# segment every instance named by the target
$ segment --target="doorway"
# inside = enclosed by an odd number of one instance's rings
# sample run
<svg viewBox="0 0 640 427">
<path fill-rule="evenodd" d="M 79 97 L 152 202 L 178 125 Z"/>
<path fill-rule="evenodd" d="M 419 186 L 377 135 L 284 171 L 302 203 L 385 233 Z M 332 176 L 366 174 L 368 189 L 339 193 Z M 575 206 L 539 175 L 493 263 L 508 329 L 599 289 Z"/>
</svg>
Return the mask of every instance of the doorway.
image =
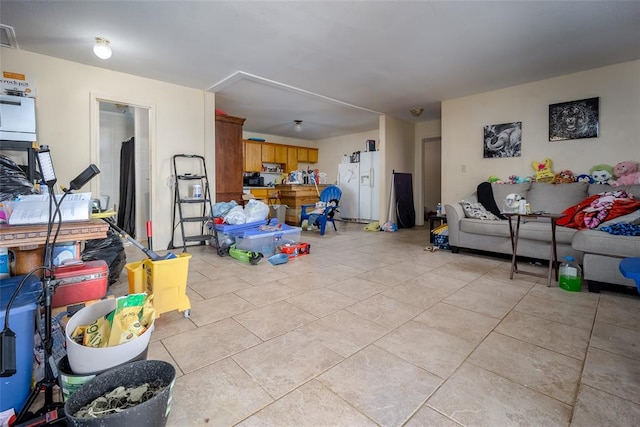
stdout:
<svg viewBox="0 0 640 427">
<path fill-rule="evenodd" d="M 437 204 L 441 202 L 441 137 L 422 138 L 423 148 L 423 196 L 424 210 L 425 214 L 429 212 L 435 212 Z"/>
<path fill-rule="evenodd" d="M 96 98 L 98 114 L 97 149 L 93 152 L 97 153 L 97 159 L 93 159 L 100 169 L 98 193 L 101 201 L 101 208 L 111 209 L 122 213 L 121 204 L 127 204 L 127 213 L 131 213 L 130 227 L 122 227 L 127 231 L 134 230 L 129 234 L 138 240 L 142 240 L 146 235 L 146 221 L 151 219 L 151 202 L 150 133 L 150 108 L 129 103 L 106 100 Z M 132 158 L 131 176 L 127 177 L 121 170 L 121 158 Z M 125 194 L 127 185 L 122 186 L 125 181 L 130 184 L 129 188 L 135 193 L 127 197 Z"/>
</svg>

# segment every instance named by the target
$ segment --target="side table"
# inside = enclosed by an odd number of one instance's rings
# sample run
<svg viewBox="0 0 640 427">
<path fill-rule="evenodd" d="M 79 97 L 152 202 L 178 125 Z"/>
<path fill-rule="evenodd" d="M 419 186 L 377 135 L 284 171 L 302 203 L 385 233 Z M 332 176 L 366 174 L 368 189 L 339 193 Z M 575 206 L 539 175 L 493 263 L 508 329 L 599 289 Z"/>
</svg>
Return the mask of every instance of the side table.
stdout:
<svg viewBox="0 0 640 427">
<path fill-rule="evenodd" d="M 565 216 L 564 214 L 541 213 L 537 214 L 503 213 L 502 215 L 506 216 L 509 222 L 509 227 L 512 250 L 512 259 L 510 275 L 510 279 L 513 279 L 514 273 L 526 274 L 538 277 L 545 277 L 545 275 L 527 271 L 518 270 L 516 257 L 517 255 L 517 247 L 518 243 L 521 218 L 544 218 L 549 220 L 551 227 L 551 244 L 548 271 L 546 275 L 547 278 L 547 286 L 550 287 L 551 283 L 552 270 L 555 270 L 555 279 L 558 280 L 558 265 L 556 239 L 556 226 L 557 220 Z M 517 217 L 515 231 L 512 222 L 513 217 Z"/>
<path fill-rule="evenodd" d="M 437 216 L 435 215 L 428 218 L 429 222 L 429 229 L 430 243 L 434 243 L 433 229 L 434 231 L 434 223 L 435 221 L 439 221 L 439 225 L 446 224 L 447 222 L 446 216 Z"/>
</svg>

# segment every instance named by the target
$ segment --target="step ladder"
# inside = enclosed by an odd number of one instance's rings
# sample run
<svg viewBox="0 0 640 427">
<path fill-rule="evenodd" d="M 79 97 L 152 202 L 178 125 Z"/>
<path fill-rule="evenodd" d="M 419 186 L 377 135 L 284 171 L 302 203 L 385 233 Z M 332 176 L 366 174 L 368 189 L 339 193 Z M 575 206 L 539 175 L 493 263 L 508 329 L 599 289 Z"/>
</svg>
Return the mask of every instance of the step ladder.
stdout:
<svg viewBox="0 0 640 427">
<path fill-rule="evenodd" d="M 212 202 L 209 181 L 207 174 L 205 160 L 203 156 L 188 154 L 178 154 L 173 156 L 173 170 L 175 179 L 174 188 L 174 203 L 172 215 L 172 237 L 168 247 L 169 250 L 182 246 L 184 253 L 189 246 L 199 246 L 206 245 L 212 237 L 206 226 L 210 219 L 210 214 L 212 210 Z M 177 245 L 176 237 L 179 228 L 181 236 L 181 245 Z"/>
</svg>

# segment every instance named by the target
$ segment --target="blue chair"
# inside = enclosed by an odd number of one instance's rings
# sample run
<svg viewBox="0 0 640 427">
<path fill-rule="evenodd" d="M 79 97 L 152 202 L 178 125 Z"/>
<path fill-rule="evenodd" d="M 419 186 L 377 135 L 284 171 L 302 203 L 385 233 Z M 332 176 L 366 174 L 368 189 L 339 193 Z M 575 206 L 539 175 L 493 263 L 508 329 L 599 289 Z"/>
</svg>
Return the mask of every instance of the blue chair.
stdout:
<svg viewBox="0 0 640 427">
<path fill-rule="evenodd" d="M 334 230 L 337 230 L 334 219 L 334 216 L 338 209 L 339 202 L 343 191 L 338 187 L 334 185 L 329 185 L 320 192 L 320 201 L 325 203 L 326 207 L 322 213 L 314 213 L 315 208 L 315 204 L 306 204 L 301 206 L 300 227 L 304 221 L 307 220 L 309 225 L 317 224 L 320 229 L 320 234 L 324 235 L 327 221 L 333 223 Z"/>
<path fill-rule="evenodd" d="M 619 269 L 622 275 L 627 278 L 634 280 L 639 293 L 640 293 L 640 257 L 633 257 L 631 258 L 626 258 L 621 260 L 619 264 Z"/>
</svg>

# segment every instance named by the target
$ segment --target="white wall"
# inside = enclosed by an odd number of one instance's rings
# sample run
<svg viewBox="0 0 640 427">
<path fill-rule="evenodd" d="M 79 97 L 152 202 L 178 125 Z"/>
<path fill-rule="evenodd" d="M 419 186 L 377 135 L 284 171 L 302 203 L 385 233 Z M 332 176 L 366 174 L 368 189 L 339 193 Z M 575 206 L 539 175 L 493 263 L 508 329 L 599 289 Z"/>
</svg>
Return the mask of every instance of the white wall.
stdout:
<svg viewBox="0 0 640 427">
<path fill-rule="evenodd" d="M 612 165 L 625 160 L 640 160 L 640 60 L 615 65 L 461 98 L 443 101 L 442 109 L 442 197 L 445 202 L 456 202 L 475 189 L 478 184 L 492 175 L 507 179 L 509 175 L 533 175 L 532 161 L 542 162 L 547 157 L 553 161 L 552 170 L 556 173 L 564 169 L 571 169 L 575 174 L 588 173 L 592 166 L 603 163 Z M 548 142 L 548 104 L 591 98 L 600 97 L 600 136 L 596 138 L 553 142 Z M 522 157 L 483 159 L 483 126 L 511 122 L 522 121 Z M 461 172 L 462 165 L 466 166 L 467 173 Z"/>
<path fill-rule="evenodd" d="M 20 50 L 1 48 L 3 71 L 11 71 L 26 74 L 35 84 L 37 98 L 36 103 L 38 143 L 50 145 L 59 182 L 67 183 L 92 162 L 92 134 L 98 130 L 91 128 L 91 96 L 98 94 L 102 97 L 115 100 L 123 99 L 129 104 L 145 105 L 151 107 L 152 206 L 154 233 L 154 247 L 166 248 L 171 236 L 172 189 L 165 184 L 171 172 L 171 155 L 182 153 L 203 154 L 206 146 L 213 146 L 213 132 L 212 128 L 214 97 L 206 97 L 205 92 L 162 82 L 98 68 Z M 92 180 L 90 189 L 97 196 L 97 180 Z M 215 160 L 208 160 L 208 165 Z"/>
</svg>

